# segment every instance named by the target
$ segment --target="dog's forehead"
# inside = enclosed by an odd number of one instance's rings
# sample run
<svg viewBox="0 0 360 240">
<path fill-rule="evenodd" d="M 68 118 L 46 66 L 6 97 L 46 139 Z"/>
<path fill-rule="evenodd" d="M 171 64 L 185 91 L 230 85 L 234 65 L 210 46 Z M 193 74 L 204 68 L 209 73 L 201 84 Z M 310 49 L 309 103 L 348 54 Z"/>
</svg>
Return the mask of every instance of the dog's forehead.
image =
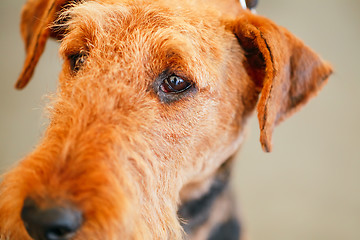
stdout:
<svg viewBox="0 0 360 240">
<path fill-rule="evenodd" d="M 75 51 L 82 46 L 85 39 L 88 45 L 109 53 L 116 51 L 122 54 L 124 58 L 133 58 L 132 63 L 137 55 L 141 55 L 141 59 L 146 59 L 154 63 L 155 74 L 159 74 L 164 70 L 162 65 L 158 64 L 160 59 L 163 60 L 163 64 L 173 64 L 198 82 L 205 77 L 208 83 L 211 77 L 203 75 L 216 74 L 204 71 L 207 69 L 222 69 L 216 65 L 221 63 L 222 57 L 229 47 L 224 44 L 225 30 L 221 25 L 219 19 L 215 19 L 215 15 L 207 15 L 202 18 L 195 17 L 190 7 L 184 11 L 185 6 L 169 7 L 158 2 L 150 4 L 144 2 L 137 4 L 127 4 L 120 0 L 109 3 L 86 2 L 75 6 L 65 13 L 72 19 L 67 22 L 69 32 L 67 37 L 62 41 L 68 51 Z"/>
<path fill-rule="evenodd" d="M 201 19 L 198 21 L 208 21 L 212 18 L 207 11 L 200 11 L 195 9 L 189 5 L 183 4 L 172 5 L 167 2 L 153 1 L 137 1 L 135 0 L 130 2 L 122 1 L 99 1 L 82 1 L 76 4 L 67 5 L 63 8 L 66 16 L 71 15 L 72 18 L 77 16 L 81 18 L 91 17 L 92 19 L 96 18 L 101 25 L 101 19 L 108 18 L 110 17 L 117 20 L 124 19 L 136 19 L 143 20 L 143 23 L 154 24 L 154 23 L 161 24 L 169 24 L 177 22 L 181 22 L 184 17 L 188 19 L 195 14 L 199 16 L 202 14 L 202 18 L 209 18 L 207 19 Z M 65 17 L 63 13 L 61 17 Z M 192 17 L 196 19 L 200 17 Z M 213 14 L 215 14 L 214 10 Z"/>
<path fill-rule="evenodd" d="M 149 2 L 144 1 L 138 2 L 133 1 L 129 2 L 119 1 L 92 1 L 88 2 L 82 2 L 71 7 L 60 16 L 60 18 L 65 18 L 66 22 L 65 27 L 69 30 L 80 29 L 85 32 L 98 33 L 114 35 L 119 35 L 137 33 L 142 34 L 162 30 L 165 38 L 167 34 L 175 34 L 191 36 L 193 38 L 198 37 L 201 41 L 209 39 L 219 35 L 218 28 L 223 28 L 220 23 L 220 18 L 216 12 L 207 10 L 203 12 L 193 9 L 192 5 L 180 4 L 173 6 L 166 2 L 157 1 Z"/>
</svg>

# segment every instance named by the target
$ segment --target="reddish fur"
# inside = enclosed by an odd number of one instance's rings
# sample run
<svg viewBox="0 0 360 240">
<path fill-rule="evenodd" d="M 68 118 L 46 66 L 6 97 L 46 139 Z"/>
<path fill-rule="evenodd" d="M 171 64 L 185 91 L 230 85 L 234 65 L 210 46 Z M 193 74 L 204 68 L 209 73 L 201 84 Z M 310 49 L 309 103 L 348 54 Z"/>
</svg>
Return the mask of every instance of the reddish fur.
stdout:
<svg viewBox="0 0 360 240">
<path fill-rule="evenodd" d="M 213 1 L 202 11 L 204 2 L 154 1 L 131 1 L 99 0 L 78 5 L 68 10 L 73 19 L 68 23 L 69 31 L 62 40 L 60 52 L 65 62 L 60 77 L 60 86 L 50 112 L 51 123 L 36 150 L 28 156 L 13 170 L 7 174 L 0 186 L 0 239 L 29 239 L 20 218 L 20 213 L 24 199 L 29 196 L 35 199 L 40 206 L 45 207 L 51 204 L 73 204 L 83 212 L 86 220 L 74 239 L 182 239 L 183 233 L 176 214 L 178 204 L 195 190 L 190 187 L 210 177 L 227 158 L 234 154 L 240 145 L 246 120 L 253 111 L 260 91 L 261 97 L 258 105 L 262 144 L 269 150 L 271 134 L 274 125 L 296 110 L 321 88 L 331 69 L 290 33 L 266 19 L 241 10 L 240 6 L 224 1 Z M 27 57 L 24 69 L 17 84 L 18 89 L 24 87 L 29 80 L 49 36 L 56 36 L 47 26 L 56 19 L 55 11 L 47 11 L 53 2 L 31 0 L 26 6 L 23 16 L 22 29 L 27 48 Z M 161 103 L 152 89 L 153 80 L 170 66 L 177 74 L 194 81 L 198 93 L 171 104 Z M 90 55 L 83 69 L 77 75 L 70 71 L 68 56 L 79 51 L 89 51 Z M 251 66 L 256 74 L 250 73 L 244 55 L 247 48 L 256 48 L 263 58 L 266 67 Z M 301 75 L 301 69 L 309 69 L 306 76 L 293 76 L 302 82 L 284 93 L 284 85 L 293 86 L 289 81 L 289 70 Z M 42 25 L 28 24 L 29 15 L 42 16 Z M 300 103 L 293 106 L 289 103 L 291 95 L 304 94 Z M 296 69 L 288 69 L 290 55 L 294 57 Z M 40 10 L 45 9 L 43 14 L 30 10 L 37 3 Z M 227 14 L 215 9 L 227 9 L 232 6 L 232 11 Z M 300 55 L 299 48 L 305 51 L 305 61 Z M 57 1 L 56 10 L 66 1 Z M 242 42 L 242 50 L 235 36 Z"/>
<path fill-rule="evenodd" d="M 331 66 L 323 61 L 310 49 L 285 29 L 277 26 L 266 18 L 260 17 L 247 13 L 238 19 L 230 26 L 237 35 L 241 42 L 246 42 L 246 48 L 259 50 L 258 54 L 262 55 L 265 64 L 264 69 L 260 69 L 265 73 L 260 74 L 263 78 L 261 82 L 262 87 L 261 94 L 257 108 L 259 122 L 261 133 L 260 141 L 262 144 L 264 151 L 271 151 L 271 136 L 275 125 L 288 117 L 295 112 L 320 90 L 326 83 L 328 78 L 332 71 Z"/>
</svg>

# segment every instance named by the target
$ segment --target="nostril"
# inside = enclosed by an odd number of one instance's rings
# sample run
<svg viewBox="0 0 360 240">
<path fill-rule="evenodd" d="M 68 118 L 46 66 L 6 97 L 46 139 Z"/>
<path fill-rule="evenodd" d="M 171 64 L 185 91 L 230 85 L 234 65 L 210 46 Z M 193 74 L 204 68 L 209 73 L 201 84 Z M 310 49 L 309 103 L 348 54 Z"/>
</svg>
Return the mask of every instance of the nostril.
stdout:
<svg viewBox="0 0 360 240">
<path fill-rule="evenodd" d="M 49 228 L 46 230 L 45 231 L 45 238 L 49 240 L 58 240 L 69 239 L 74 236 L 75 232 L 77 231 L 72 228 L 67 227 L 69 226 L 61 225 L 57 225 L 59 226 L 54 226 Z"/>
<path fill-rule="evenodd" d="M 24 223 L 26 229 L 31 237 L 36 240 L 68 240 L 75 235 L 76 231 L 79 229 L 82 223 L 82 216 L 81 212 L 71 207 L 54 206 L 50 208 L 39 208 L 33 200 L 29 198 L 27 198 L 24 203 L 24 205 L 21 213 L 21 217 Z"/>
<path fill-rule="evenodd" d="M 65 240 L 69 239 L 75 235 L 75 233 L 81 225 L 82 220 L 81 215 L 79 212 L 72 209 L 64 208 L 52 208 L 46 210 L 42 212 L 41 216 L 43 220 L 41 226 L 43 232 L 46 240 Z"/>
</svg>

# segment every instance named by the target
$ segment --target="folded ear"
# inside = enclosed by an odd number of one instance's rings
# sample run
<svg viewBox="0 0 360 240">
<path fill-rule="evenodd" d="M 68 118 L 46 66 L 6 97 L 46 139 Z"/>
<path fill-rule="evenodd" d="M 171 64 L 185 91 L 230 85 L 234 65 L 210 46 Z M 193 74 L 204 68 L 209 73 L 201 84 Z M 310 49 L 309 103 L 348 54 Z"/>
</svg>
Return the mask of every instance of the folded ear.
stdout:
<svg viewBox="0 0 360 240">
<path fill-rule="evenodd" d="M 331 66 L 325 62 L 301 41 L 284 28 L 278 26 L 268 19 L 252 14 L 249 12 L 245 12 L 242 17 L 238 18 L 230 24 L 230 28 L 235 34 L 240 44 L 245 52 L 246 59 L 244 65 L 249 75 L 255 82 L 261 91 L 261 95 L 257 107 L 260 130 L 260 141 L 264 151 L 269 152 L 272 150 L 271 139 L 274 126 L 298 110 L 325 85 L 329 76 L 332 72 Z"/>
<path fill-rule="evenodd" d="M 25 62 L 21 73 L 16 84 L 16 88 L 20 89 L 24 88 L 29 81 L 40 58 L 44 50 L 48 37 L 60 38 L 61 32 L 54 31 L 51 26 L 58 17 L 58 14 L 63 6 L 72 1 L 68 0 L 28 0 L 24 6 L 22 11 L 21 22 L 21 32 L 24 42 L 25 42 L 26 56 Z"/>
</svg>

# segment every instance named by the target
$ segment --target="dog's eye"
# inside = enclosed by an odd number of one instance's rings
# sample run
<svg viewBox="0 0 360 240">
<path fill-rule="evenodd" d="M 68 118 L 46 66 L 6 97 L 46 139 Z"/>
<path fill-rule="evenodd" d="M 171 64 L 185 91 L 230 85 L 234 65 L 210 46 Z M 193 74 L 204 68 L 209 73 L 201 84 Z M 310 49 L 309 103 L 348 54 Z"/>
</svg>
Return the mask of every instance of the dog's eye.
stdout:
<svg viewBox="0 0 360 240">
<path fill-rule="evenodd" d="M 79 53 L 71 55 L 69 57 L 70 64 L 70 67 L 73 72 L 78 72 L 85 63 L 85 62 L 87 58 L 87 54 L 85 53 Z"/>
<path fill-rule="evenodd" d="M 164 80 L 160 86 L 161 91 L 162 91 L 165 93 L 179 93 L 183 92 L 188 89 L 192 86 L 192 84 L 175 75 L 171 75 Z"/>
</svg>

